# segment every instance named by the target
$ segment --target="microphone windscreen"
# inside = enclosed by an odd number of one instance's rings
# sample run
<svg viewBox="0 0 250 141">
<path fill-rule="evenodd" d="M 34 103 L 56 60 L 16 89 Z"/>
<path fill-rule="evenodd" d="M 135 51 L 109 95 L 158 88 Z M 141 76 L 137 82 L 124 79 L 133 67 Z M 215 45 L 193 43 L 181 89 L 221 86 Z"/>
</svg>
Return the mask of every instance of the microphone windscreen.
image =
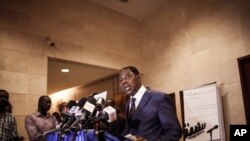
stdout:
<svg viewBox="0 0 250 141">
<path fill-rule="evenodd" d="M 84 97 L 82 98 L 81 98 L 77 104 L 78 107 L 82 108 L 85 104 L 87 100 L 88 99 Z"/>
<path fill-rule="evenodd" d="M 75 100 L 71 100 L 67 103 L 67 107 L 70 109 L 74 106 L 78 105 L 77 104 Z"/>
<path fill-rule="evenodd" d="M 108 116 L 108 120 L 106 121 L 111 122 L 112 122 L 117 119 L 116 109 L 112 108 L 114 107 L 109 106 L 105 108 L 102 110 L 106 112 Z"/>
<path fill-rule="evenodd" d="M 88 97 L 87 100 L 88 102 L 94 105 L 95 105 L 97 101 L 96 100 L 96 99 L 92 97 Z"/>
<path fill-rule="evenodd" d="M 67 112 L 61 112 L 61 115 L 65 116 L 66 117 L 72 116 L 71 115 L 71 113 Z"/>
</svg>

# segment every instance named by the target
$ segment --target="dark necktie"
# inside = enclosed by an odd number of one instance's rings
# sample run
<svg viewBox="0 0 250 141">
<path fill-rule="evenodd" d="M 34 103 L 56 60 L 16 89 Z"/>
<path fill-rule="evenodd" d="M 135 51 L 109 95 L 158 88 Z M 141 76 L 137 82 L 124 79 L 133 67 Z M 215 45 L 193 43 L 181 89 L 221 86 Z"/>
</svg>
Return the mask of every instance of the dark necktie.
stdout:
<svg viewBox="0 0 250 141">
<path fill-rule="evenodd" d="M 130 100 L 131 104 L 131 106 L 129 112 L 129 117 L 131 117 L 131 116 L 135 110 L 135 104 L 136 98 L 131 98 L 131 102 Z"/>
</svg>

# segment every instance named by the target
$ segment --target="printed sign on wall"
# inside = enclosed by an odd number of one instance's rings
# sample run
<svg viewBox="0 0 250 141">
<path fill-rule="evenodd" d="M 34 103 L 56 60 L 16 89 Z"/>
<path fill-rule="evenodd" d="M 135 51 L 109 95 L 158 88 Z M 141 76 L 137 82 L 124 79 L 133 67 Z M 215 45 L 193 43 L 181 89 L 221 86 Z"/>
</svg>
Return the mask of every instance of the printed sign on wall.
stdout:
<svg viewBox="0 0 250 141">
<path fill-rule="evenodd" d="M 225 141 L 224 125 L 222 109 L 221 96 L 218 90 L 218 86 L 215 84 L 211 85 L 209 85 L 189 90 L 183 91 L 184 119 L 184 137 L 186 141 Z"/>
</svg>

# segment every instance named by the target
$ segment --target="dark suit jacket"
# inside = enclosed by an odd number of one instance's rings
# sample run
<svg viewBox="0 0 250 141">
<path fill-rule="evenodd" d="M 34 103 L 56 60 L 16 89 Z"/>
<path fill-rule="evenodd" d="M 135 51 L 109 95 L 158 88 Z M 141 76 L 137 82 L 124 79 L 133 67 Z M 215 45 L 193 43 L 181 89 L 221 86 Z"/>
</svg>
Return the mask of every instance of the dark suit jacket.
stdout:
<svg viewBox="0 0 250 141">
<path fill-rule="evenodd" d="M 128 119 L 126 123 L 125 129 L 122 134 L 123 136 L 129 133 L 134 135 L 138 135 L 143 137 L 149 141 L 178 141 L 182 135 L 182 129 L 179 122 L 171 100 L 169 96 L 170 95 L 164 94 L 164 93 L 151 90 L 147 90 L 144 94 L 136 110 L 133 114 L 133 116 L 130 121 L 127 117 L 127 119 Z M 126 112 L 128 112 L 129 102 L 128 102 L 126 106 Z"/>
</svg>

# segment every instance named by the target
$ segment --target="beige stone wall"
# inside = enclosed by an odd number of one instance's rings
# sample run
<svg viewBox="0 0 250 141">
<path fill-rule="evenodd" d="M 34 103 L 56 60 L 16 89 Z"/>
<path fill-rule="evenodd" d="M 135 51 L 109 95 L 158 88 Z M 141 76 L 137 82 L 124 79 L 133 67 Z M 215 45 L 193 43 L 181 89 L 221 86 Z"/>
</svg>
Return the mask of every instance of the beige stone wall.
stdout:
<svg viewBox="0 0 250 141">
<path fill-rule="evenodd" d="M 142 66 L 142 61 L 141 57 L 137 56 L 141 51 L 139 44 L 140 39 L 139 32 L 139 23 L 132 19 L 104 8 L 92 4 L 84 0 L 27 0 L 23 1 L 17 0 L 0 0 L 0 88 L 7 90 L 10 94 L 10 100 L 13 106 L 13 114 L 17 119 L 19 134 L 24 136 L 27 140 L 27 135 L 24 126 L 24 116 L 35 111 L 37 107 L 38 98 L 42 95 L 47 95 L 47 58 L 51 57 L 68 60 L 100 66 L 118 69 L 124 66 L 131 64 Z M 48 35 L 55 43 L 55 47 L 49 47 L 44 41 Z"/>
<path fill-rule="evenodd" d="M 227 137 L 229 137 L 229 124 L 246 124 L 242 95 L 237 59 L 250 53 L 249 38 L 250 40 L 250 3 L 243 0 L 237 1 L 232 0 L 228 1 L 207 0 L 203 1 L 169 1 L 158 10 L 147 18 L 142 23 L 142 44 L 144 56 L 144 82 L 152 88 L 168 92 L 176 92 L 177 115 L 181 121 L 181 117 L 179 91 L 188 89 L 212 82 L 222 82 L 222 95 L 224 115 Z"/>
</svg>

